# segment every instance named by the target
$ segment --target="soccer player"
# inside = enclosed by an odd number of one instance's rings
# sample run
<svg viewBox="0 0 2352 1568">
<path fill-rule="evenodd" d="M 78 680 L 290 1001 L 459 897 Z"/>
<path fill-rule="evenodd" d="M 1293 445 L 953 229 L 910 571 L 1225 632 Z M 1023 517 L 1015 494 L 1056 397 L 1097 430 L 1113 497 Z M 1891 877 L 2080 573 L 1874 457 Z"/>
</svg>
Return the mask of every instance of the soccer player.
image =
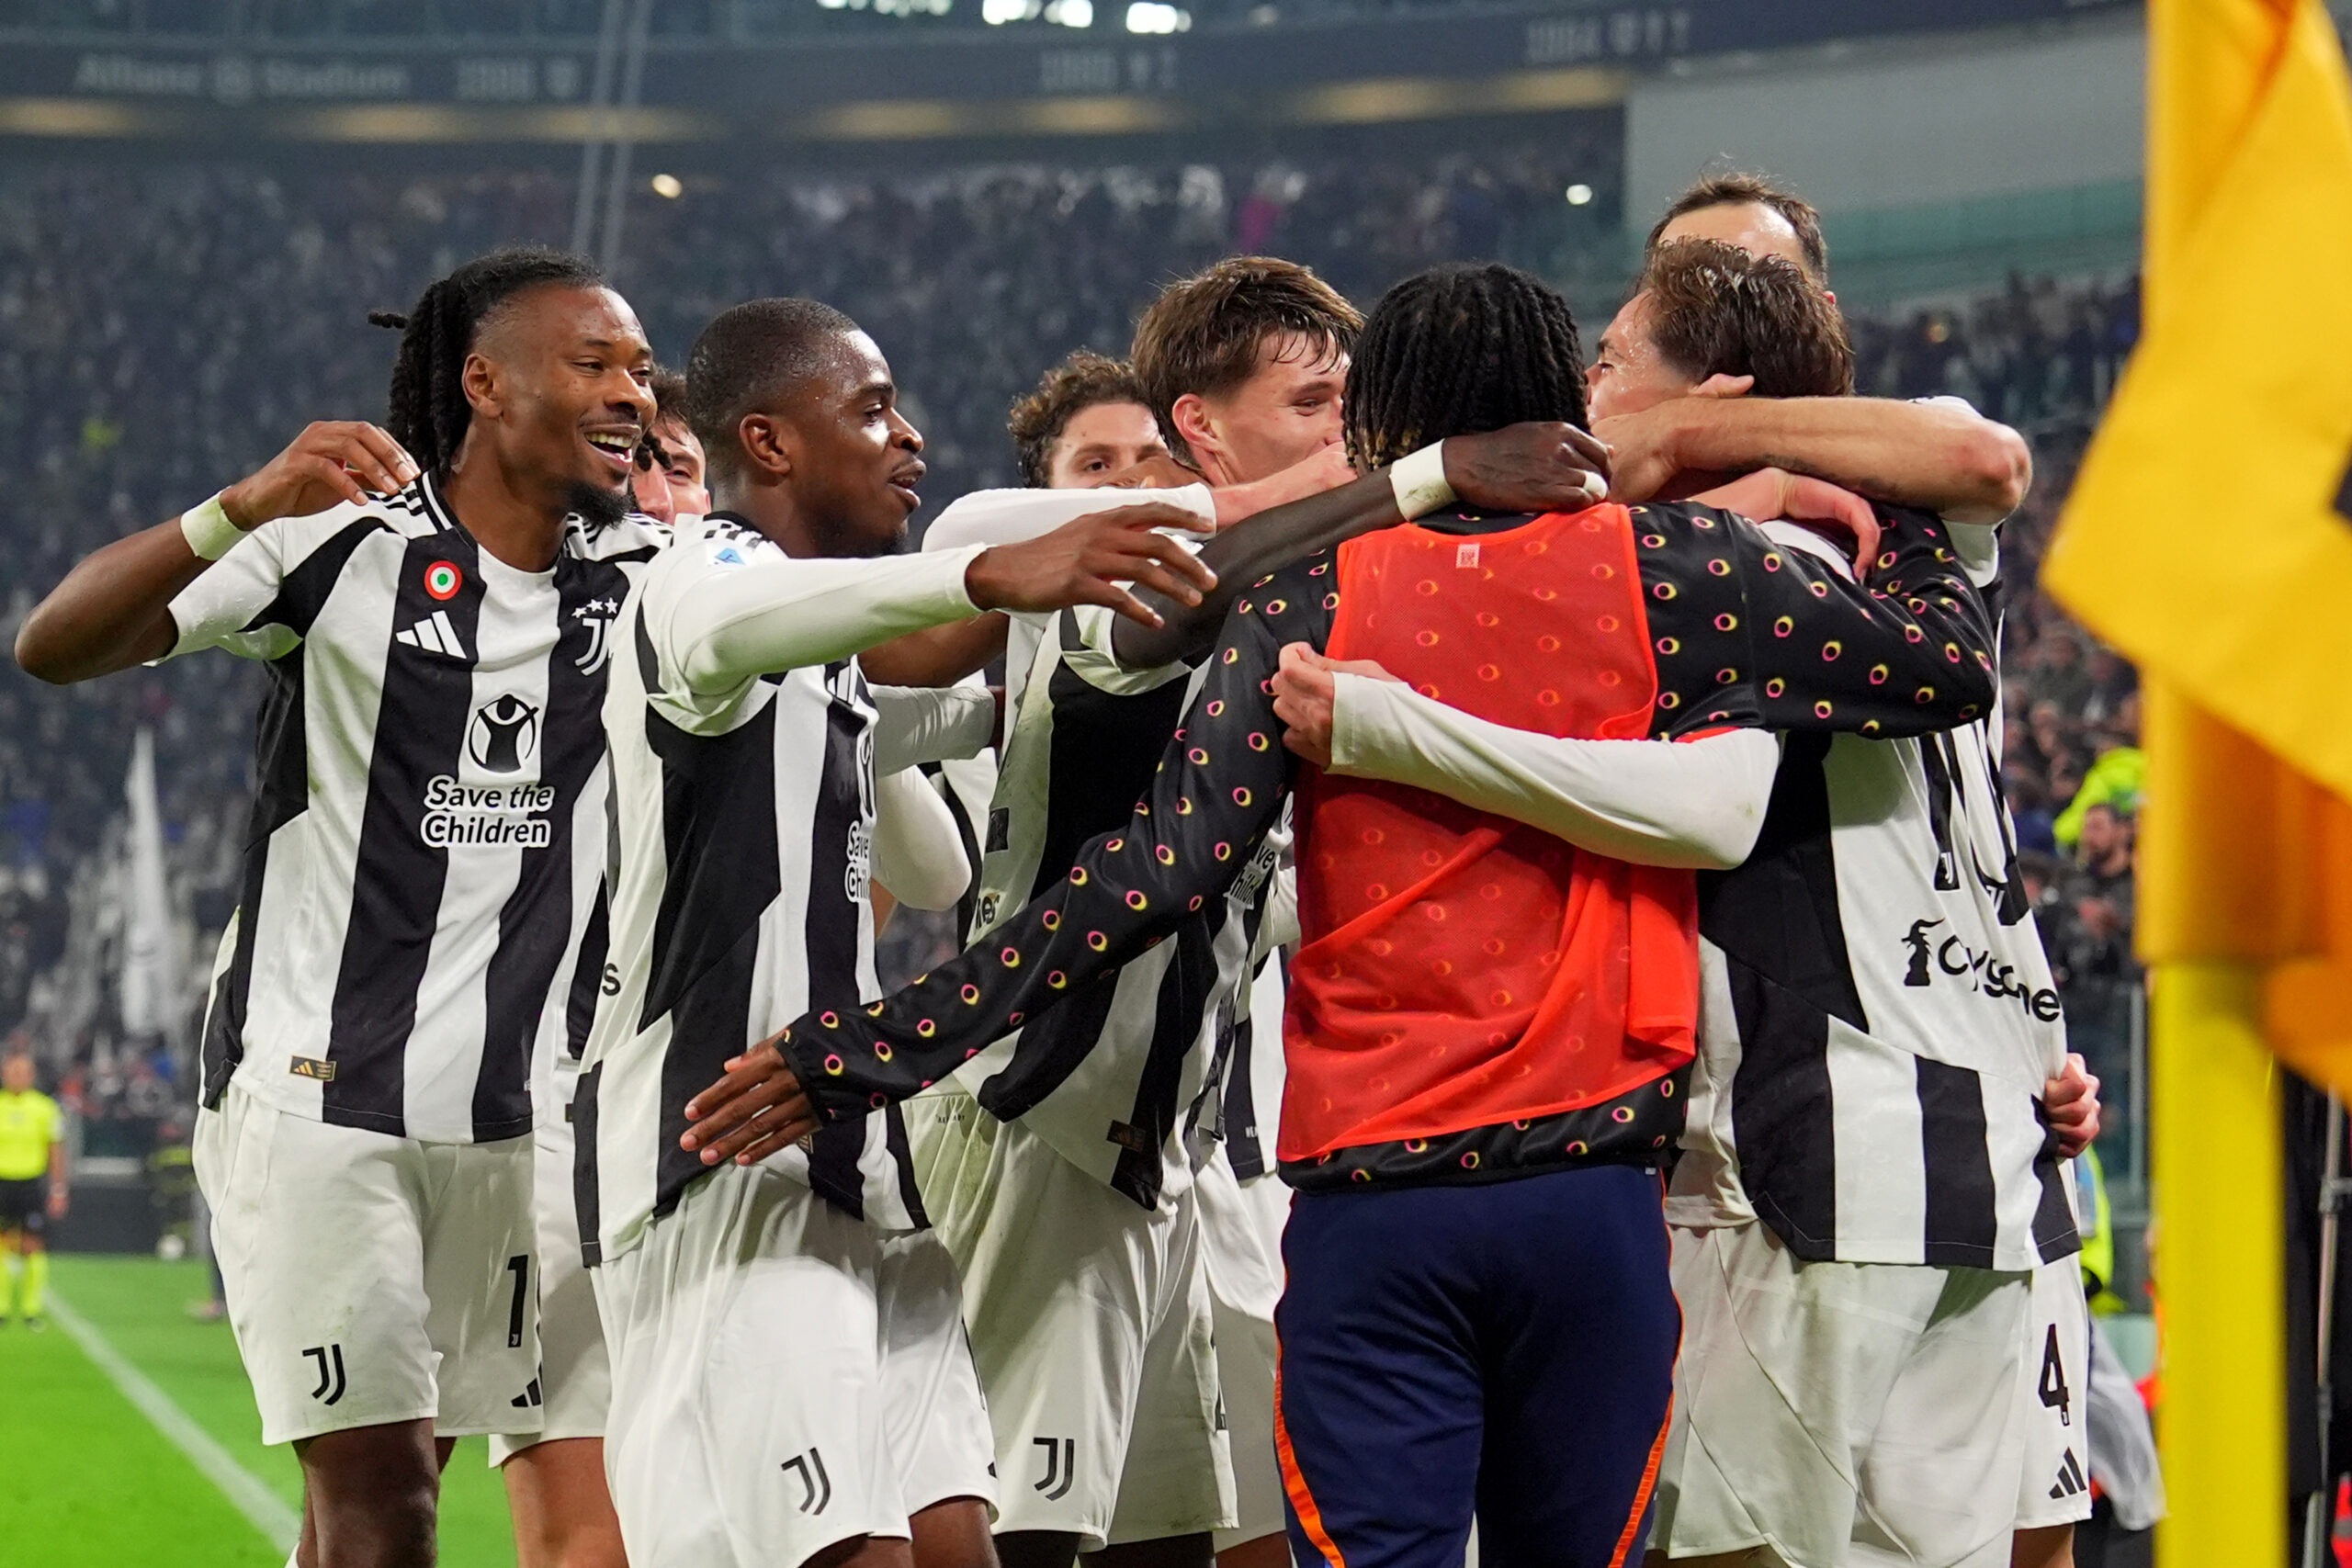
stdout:
<svg viewBox="0 0 2352 1568">
<path fill-rule="evenodd" d="M 1852 398 L 1770 400 L 1680 397 L 1610 422 L 1610 435 L 1629 447 L 1627 471 L 1659 473 L 1671 465 L 1710 469 L 1785 460 L 1872 496 L 1910 500 L 1936 509 L 1956 525 L 1996 525 L 2021 500 L 2031 470 L 2022 440 L 1951 398 L 1908 403 Z M 2081 1432 L 2071 1414 L 2087 1373 L 2087 1327 L 2072 1260 L 2062 1258 L 2036 1269 L 2028 1336 L 2028 1376 L 2020 1384 L 2026 1424 L 2013 1559 L 2019 1568 L 2041 1568 L 2068 1562 L 2073 1526 L 2090 1512 L 2087 1490 L 2079 1485 Z M 1682 239 L 1710 238 L 1793 263 L 1826 292 L 1826 251 L 1817 213 L 1799 197 L 1752 175 L 1732 174 L 1700 182 L 1675 201 L 1651 231 L 1650 249 Z M 2045 1087 L 2042 1107 L 2070 1154 L 2087 1145 L 2098 1130 L 2097 1084 L 2071 1055 L 2061 1075 Z M 1981 570 L 1990 573 L 1994 558 L 1989 536 L 1962 534 L 1982 547 Z M 1997 746 L 1997 715 L 1987 730 Z"/>
<path fill-rule="evenodd" d="M 1027 1122 L 989 1119 L 963 1079 L 952 1079 L 908 1110 L 914 1160 L 935 1224 L 956 1258 L 976 1361 L 988 1395 L 1000 1474 L 1023 1480 L 1000 1505 L 997 1548 L 1009 1564 L 1069 1563 L 1083 1549 L 1110 1562 L 1207 1562 L 1213 1529 L 1232 1520 L 1232 1501 L 1208 1292 L 1183 1182 L 1130 1174 L 1127 1192 L 1062 1155 Z M 1075 619 L 1026 617 L 1007 682 L 1008 735 L 991 818 L 1008 823 L 980 885 L 993 889 L 1006 858 L 1030 853 L 1055 817 L 1111 790 L 1120 763 L 1157 754 L 1189 671 L 1158 671 L 1128 683 L 1078 643 Z M 1039 490 L 1099 489 L 1168 454 L 1140 385 L 1128 366 L 1083 353 L 1050 369 L 1008 421 L 1025 480 Z M 1171 987 L 1163 1005 L 1157 973 L 1137 976 L 1119 1020 L 1096 1025 L 1133 1052 L 1102 1056 L 1109 1082 L 1073 1084 L 1037 1116 L 1040 1125 L 1148 1122 L 1136 1110 L 1157 1032 L 1181 1052 L 1195 1045 L 1200 1004 Z M 965 525 L 952 508 L 933 528 L 935 547 L 957 536 Z M 1168 1121 L 1186 1091 L 1172 1078 L 1151 1089 L 1169 1099 Z M 1195 1084 L 1209 1057 L 1202 1050 L 1186 1059 Z M 1192 1032 L 1163 1015 L 1190 1005 Z M 1005 896 L 982 893 L 991 919 Z M 1246 934 L 1226 963 L 1248 959 Z M 1132 698 L 1157 687 L 1144 713 Z"/>
<path fill-rule="evenodd" d="M 542 1425 L 536 1434 L 491 1436 L 488 1459 L 503 1475 L 516 1535 L 519 1568 L 618 1568 L 627 1562 L 605 1474 L 603 1433 L 610 1387 L 609 1360 L 589 1276 L 582 1261 L 573 1183 L 576 1152 L 571 1116 L 579 1066 L 607 964 L 608 908 L 601 883 L 565 996 L 550 999 L 533 1063 L 536 1236 L 539 1247 L 538 1315 L 540 1359 L 534 1397 L 541 1403 Z M 709 511 L 703 449 L 684 421 L 684 377 L 657 365 L 648 378 L 656 412 L 634 456 L 631 498 L 637 512 L 664 525 Z"/>
<path fill-rule="evenodd" d="M 705 485 L 706 457 L 700 443 L 687 425 L 682 411 L 685 379 L 679 373 L 657 367 L 650 379 L 658 412 L 637 454 L 632 492 L 639 511 L 667 525 L 680 517 L 700 516 L 710 509 L 709 493 Z"/>
<path fill-rule="evenodd" d="M 598 714 L 628 573 L 656 551 L 664 532 L 624 517 L 632 455 L 652 413 L 650 350 L 632 311 L 584 260 L 525 249 L 480 257 L 427 288 L 401 326 L 387 424 L 315 423 L 268 465 L 175 520 L 107 546 L 83 561 L 23 624 L 16 654 L 31 673 L 62 682 L 212 647 L 265 661 L 270 679 L 258 723 L 257 790 L 239 909 L 223 938 L 205 1027 L 196 1168 L 209 1206 L 236 1337 L 262 1412 L 265 1442 L 295 1444 L 306 1480 L 301 1562 L 315 1568 L 432 1562 L 439 1470 L 458 1435 L 530 1432 L 539 1427 L 530 1087 L 535 1036 L 560 1024 L 561 1002 L 603 864 L 604 746 Z"/>
<path fill-rule="evenodd" d="M 579 1066 L 607 966 L 608 897 L 600 881 L 565 993 L 544 1014 L 533 1061 L 535 1216 L 539 1261 L 537 1292 L 540 1361 L 530 1399 L 541 1405 L 542 1424 L 536 1433 L 489 1438 L 489 1462 L 503 1472 L 515 1530 L 519 1568 L 621 1568 L 627 1559 L 605 1475 L 602 1433 L 610 1388 L 609 1360 L 589 1276 L 582 1261 L 573 1183 L 576 1151 L 571 1117 Z M 636 512 L 663 525 L 708 512 L 702 447 L 684 422 L 684 377 L 657 365 L 647 378 L 656 404 L 653 419 L 635 452 L 630 494 Z M 611 606 L 596 606 L 593 614 L 609 619 Z"/>
<path fill-rule="evenodd" d="M 1026 543 L 889 558 L 919 501 L 921 437 L 899 413 L 888 368 L 871 339 L 838 312 L 807 299 L 763 299 L 723 311 L 696 340 L 688 367 L 691 420 L 710 457 L 716 511 L 688 528 L 628 599 L 615 635 L 622 650 L 605 708 L 615 781 L 614 964 L 574 1105 L 581 1142 L 580 1218 L 613 1363 L 606 1462 L 631 1562 L 639 1568 L 794 1568 L 804 1562 L 987 1564 L 992 1443 L 965 1337 L 954 1264 L 927 1223 L 896 1111 L 826 1133 L 762 1166 L 713 1168 L 680 1145 L 687 1093 L 806 1007 L 854 1008 L 876 994 L 866 889 L 874 880 L 908 897 L 895 863 L 894 813 L 937 801 L 911 766 L 976 750 L 992 737 L 997 706 L 984 692 L 870 687 L 855 657 L 862 647 L 989 610 L 1046 611 L 1081 602 L 1142 609 L 1115 581 L 1138 581 L 1190 603 L 1215 580 L 1180 546 L 1138 523 L 1089 517 Z"/>
<path fill-rule="evenodd" d="M 63 1219 L 69 1207 L 70 1180 L 58 1102 L 37 1089 L 34 1060 L 19 1050 L 0 1063 L 0 1247 L 6 1248 L 6 1292 L 0 1300 L 0 1324 L 13 1314 L 35 1331 L 45 1327 L 44 1299 L 49 1269 L 45 1242 L 46 1225 Z"/>
<path fill-rule="evenodd" d="M 1286 643 L 1395 660 L 1407 679 L 1502 721 L 1588 738 L 1690 738 L 1723 779 L 1699 800 L 1660 800 L 1688 865 L 1736 862 L 1762 811 L 1772 746 L 1751 725 L 1907 732 L 1961 718 L 1990 703 L 1990 627 L 1934 522 L 1899 513 L 1885 540 L 1920 607 L 1860 590 L 1713 508 L 1684 504 L 1518 517 L 1464 512 L 1317 553 L 1242 589 L 1204 684 L 1129 820 L 1081 847 L 1070 869 L 965 955 L 875 1007 L 806 1014 L 691 1106 L 707 1156 L 760 1158 L 778 1138 L 910 1092 L 1004 1027 L 1085 998 L 1105 971 L 1163 941 L 1245 872 L 1297 784 L 1302 941 L 1292 967 L 1281 1171 L 1298 1193 L 1285 1234 L 1278 1439 L 1301 1559 L 1458 1563 L 1475 1505 L 1487 1556 L 1516 1564 L 1605 1564 L 1639 1540 L 1667 1411 L 1676 1335 L 1656 1164 L 1676 1130 L 1698 1008 L 1695 893 L 1688 872 L 1633 866 L 1412 790 L 1294 771 L 1270 692 Z M 1519 420 L 1582 418 L 1579 355 L 1566 301 L 1525 274 L 1492 266 L 1436 269 L 1392 288 L 1366 327 L 1348 384 L 1349 447 L 1361 466 L 1404 457 L 1416 443 Z"/>
<path fill-rule="evenodd" d="M 2048 971 L 2019 900 L 1992 757 L 1994 724 L 1916 739 L 1791 737 L 1757 852 L 1738 869 L 1701 879 L 1706 995 L 1685 1158 L 1675 1173 L 1677 1289 L 1687 1315 L 1674 1432 L 1661 1470 L 1660 1555 L 1815 1564 L 1854 1561 L 2005 1562 L 2018 1461 L 2016 1397 L 2030 1266 L 2075 1249 L 2033 1098 L 2064 1056 Z M 1589 378 L 1593 412 L 1605 422 L 1726 376 L 1770 398 L 1849 395 L 1852 359 L 1834 307 L 1792 262 L 1689 239 L 1665 244 L 1604 338 Z M 1403 688 L 1326 671 L 1310 693 L 1324 715 L 1317 741 L 1339 772 L 1418 784 L 1542 826 L 1596 765 L 1577 746 L 1484 728 Z M 1962 556 L 1995 600 L 1989 530 L 1952 525 Z M 1708 492 L 1721 502 L 1786 482 L 1769 471 Z M 1820 540 L 1783 524 L 1766 526 L 1783 546 L 1822 552 Z M 1932 968 L 1916 963 L 1926 931 L 1950 943 Z M 1965 951 L 1975 972 L 1955 979 L 1950 952 Z M 2043 1386 L 2064 1400 L 2064 1374 L 2044 1374 Z M 1276 694 L 1296 702 L 1286 671 Z"/>
<path fill-rule="evenodd" d="M 909 1111 L 936 1221 L 957 1253 L 1003 1475 L 1022 1479 L 1001 1504 L 998 1549 L 1012 1564 L 1067 1564 L 1081 1549 L 1148 1562 L 1286 1557 L 1272 1433 L 1272 1308 L 1281 1288 L 1276 1247 L 1283 1204 L 1214 1203 L 1236 1183 L 1219 1151 L 1187 1142 L 1190 1115 L 1222 1072 L 1245 1109 L 1280 1054 L 1249 1052 L 1250 1019 L 1280 1016 L 1279 968 L 1263 964 L 1290 900 L 1261 898 L 1288 881 L 1276 835 L 1256 874 L 1185 933 L 1023 1038 L 1074 1068 L 1030 1094 L 989 1082 L 1021 1041 L 1009 1036 Z M 1194 427 L 1209 486 L 1162 491 L 1154 521 L 1200 530 L 1225 524 L 1225 545 L 1269 566 L 1304 550 L 1314 527 L 1399 522 L 1398 491 L 1385 472 L 1234 524 L 1240 499 L 1327 485 L 1339 465 L 1338 384 L 1359 317 L 1306 268 L 1266 258 L 1237 258 L 1170 286 L 1137 328 L 1138 360 L 1159 367 L 1158 400 Z M 1007 732 L 973 936 L 1004 918 L 1142 792 L 1197 675 L 1176 655 L 1129 660 L 1114 655 L 1110 616 L 1016 617 L 1007 667 Z M 1480 436 L 1446 447 L 1442 463 L 1465 491 L 1504 506 L 1598 494 L 1598 448 L 1554 425 Z M 926 547 L 1010 533 L 1115 501 L 1028 491 L 966 497 L 933 523 Z M 1225 1527 L 1219 1453 L 1230 1444 L 1237 1523 Z M 1255 1115 L 1227 1116 L 1228 1134 L 1255 1143 Z M 1174 632 L 1187 607 L 1162 604 Z"/>
</svg>

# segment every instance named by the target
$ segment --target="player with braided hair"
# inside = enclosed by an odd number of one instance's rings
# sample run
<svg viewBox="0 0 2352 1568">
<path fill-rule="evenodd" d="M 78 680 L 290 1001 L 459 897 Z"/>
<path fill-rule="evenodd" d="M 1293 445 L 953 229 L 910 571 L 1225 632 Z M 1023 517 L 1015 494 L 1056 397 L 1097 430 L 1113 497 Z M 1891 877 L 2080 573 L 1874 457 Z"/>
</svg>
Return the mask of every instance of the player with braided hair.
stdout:
<svg viewBox="0 0 2352 1568">
<path fill-rule="evenodd" d="M 462 446 L 474 413 L 464 385 L 468 363 L 483 321 L 518 294 L 549 285 L 575 290 L 602 289 L 602 276 L 591 262 L 561 253 L 527 247 L 497 252 L 478 259 L 427 286 L 409 313 L 370 311 L 369 321 L 402 333 L 388 396 L 388 430 L 427 472 L 445 473 Z"/>
<path fill-rule="evenodd" d="M 1421 433 L 1444 428 L 1484 430 L 1503 427 L 1509 410 L 1580 407 L 1578 377 L 1583 359 L 1577 332 L 1566 300 L 1555 292 L 1523 288 L 1524 274 L 1497 264 L 1464 264 L 1435 268 L 1405 279 L 1385 296 L 1380 333 L 1359 340 L 1345 420 L 1345 437 L 1351 464 L 1360 472 L 1398 461 L 1427 443 Z M 1524 345 L 1498 365 L 1459 353 L 1464 339 Z"/>
<path fill-rule="evenodd" d="M 544 1425 L 537 1319 L 541 1249 L 533 1223 L 535 1071 L 584 1030 L 600 960 L 574 978 L 602 874 L 606 635 L 634 571 L 666 542 L 665 529 L 625 516 L 633 455 L 653 414 L 650 350 L 630 308 L 582 259 L 522 249 L 471 261 L 427 287 L 409 313 L 374 318 L 401 331 L 385 424 L 315 423 L 274 460 L 176 519 L 109 545 L 83 561 L 24 623 L 15 651 L 28 672 L 69 682 L 211 647 L 263 661 L 270 678 L 258 725 L 258 785 L 239 906 L 216 963 L 204 1034 L 196 1168 L 209 1205 L 236 1337 L 271 1442 L 294 1444 L 306 1479 L 302 1564 L 423 1564 L 433 1561 L 439 1471 L 461 1434 L 533 1435 Z M 516 1489 L 523 1562 L 536 1568 L 620 1562 L 612 1513 L 561 1489 Z"/>
</svg>

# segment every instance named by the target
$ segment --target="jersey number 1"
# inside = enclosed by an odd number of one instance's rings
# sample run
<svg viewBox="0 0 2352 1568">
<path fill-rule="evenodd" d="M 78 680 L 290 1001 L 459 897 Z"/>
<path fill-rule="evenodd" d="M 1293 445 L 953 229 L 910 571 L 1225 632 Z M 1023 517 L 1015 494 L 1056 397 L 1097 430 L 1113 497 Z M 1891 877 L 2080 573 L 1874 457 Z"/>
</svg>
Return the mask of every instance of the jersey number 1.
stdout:
<svg viewBox="0 0 2352 1568">
<path fill-rule="evenodd" d="M 514 1289 L 510 1307 L 508 1341 L 510 1348 L 520 1348 L 523 1342 L 523 1332 L 528 1284 L 529 1258 L 527 1255 L 519 1255 L 510 1258 L 506 1269 L 514 1275 Z"/>
</svg>

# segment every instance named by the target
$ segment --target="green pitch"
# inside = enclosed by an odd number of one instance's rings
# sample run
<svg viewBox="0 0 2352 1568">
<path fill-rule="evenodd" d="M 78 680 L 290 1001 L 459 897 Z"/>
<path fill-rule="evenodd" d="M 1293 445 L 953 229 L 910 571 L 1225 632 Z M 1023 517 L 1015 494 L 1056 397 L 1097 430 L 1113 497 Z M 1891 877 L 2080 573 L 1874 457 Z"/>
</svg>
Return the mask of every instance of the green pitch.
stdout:
<svg viewBox="0 0 2352 1568">
<path fill-rule="evenodd" d="M 285 1559 L 59 1326 L 36 1337 L 13 1323 L 0 1329 L 0 1557 L 12 1568 L 119 1568 L 125 1563 L 171 1563 L 175 1568 L 279 1568 Z M 227 1325 L 190 1320 L 186 1306 L 206 1294 L 205 1270 L 199 1263 L 166 1264 L 152 1258 L 59 1256 L 51 1281 L 61 1296 L 237 1462 L 299 1513 L 300 1476 L 290 1449 L 263 1447 L 258 1417 Z M 441 1562 L 452 1568 L 511 1568 L 514 1559 L 503 1486 L 486 1465 L 481 1438 L 461 1440 L 445 1475 L 441 1511 Z"/>
</svg>

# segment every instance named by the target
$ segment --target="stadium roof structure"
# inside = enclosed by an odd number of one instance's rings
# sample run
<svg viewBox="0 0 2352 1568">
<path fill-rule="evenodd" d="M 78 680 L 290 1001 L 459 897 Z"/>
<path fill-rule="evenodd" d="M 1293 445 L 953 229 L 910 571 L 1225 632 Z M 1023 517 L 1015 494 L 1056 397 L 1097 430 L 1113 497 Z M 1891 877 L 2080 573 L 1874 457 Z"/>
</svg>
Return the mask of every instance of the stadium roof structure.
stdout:
<svg viewBox="0 0 2352 1568">
<path fill-rule="evenodd" d="M 2136 0 L 1815 0 L 1767 7 L 1747 0 L 1660 0 L 1631 5 L 1373 4 L 1371 0 L 748 0 L 657 5 L 637 0 L 47 0 L 40 26 L 0 28 L 0 138 L 345 143 L 842 142 L 1151 134 L 1261 125 L 1362 125 L 1601 108 L 1621 101 L 1634 77 L 1689 60 L 1860 37 L 2063 21 L 2093 11 L 2136 9 Z"/>
</svg>

